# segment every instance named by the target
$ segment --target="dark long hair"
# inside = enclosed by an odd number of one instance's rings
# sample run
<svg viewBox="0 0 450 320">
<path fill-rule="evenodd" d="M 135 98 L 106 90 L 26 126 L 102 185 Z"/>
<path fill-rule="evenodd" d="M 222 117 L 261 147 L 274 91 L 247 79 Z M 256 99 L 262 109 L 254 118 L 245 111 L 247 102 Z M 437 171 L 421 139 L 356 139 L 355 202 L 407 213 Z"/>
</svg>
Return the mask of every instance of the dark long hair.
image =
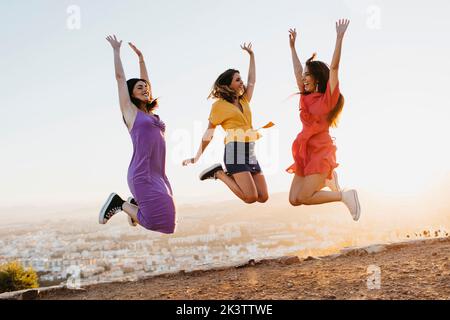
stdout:
<svg viewBox="0 0 450 320">
<path fill-rule="evenodd" d="M 219 76 L 214 83 L 214 84 L 208 98 L 213 98 L 222 99 L 232 103 L 237 99 L 239 99 L 244 95 L 238 96 L 235 91 L 230 88 L 233 78 L 236 73 L 241 73 L 237 70 L 233 69 L 228 69 Z"/>
<path fill-rule="evenodd" d="M 309 72 L 318 83 L 318 92 L 325 93 L 327 88 L 327 84 L 329 80 L 330 74 L 330 69 L 326 63 L 319 61 L 315 61 L 316 53 L 311 58 L 307 60 L 306 64 Z M 331 127 L 337 127 L 339 117 L 343 109 L 344 104 L 345 100 L 342 94 L 340 94 L 338 101 L 336 105 L 329 113 L 327 119 Z M 306 94 L 311 94 L 309 93 L 303 93 Z"/>
<path fill-rule="evenodd" d="M 143 111 L 147 113 L 149 113 L 153 111 L 158 105 L 158 99 L 153 99 L 152 95 L 151 97 L 150 95 L 150 101 L 146 103 L 145 103 L 140 100 L 133 97 L 133 91 L 137 83 L 141 81 L 146 83 L 149 88 L 150 88 L 150 84 L 147 80 L 136 78 L 132 78 L 127 81 L 128 92 L 130 97 L 131 102 L 138 108 Z"/>
</svg>

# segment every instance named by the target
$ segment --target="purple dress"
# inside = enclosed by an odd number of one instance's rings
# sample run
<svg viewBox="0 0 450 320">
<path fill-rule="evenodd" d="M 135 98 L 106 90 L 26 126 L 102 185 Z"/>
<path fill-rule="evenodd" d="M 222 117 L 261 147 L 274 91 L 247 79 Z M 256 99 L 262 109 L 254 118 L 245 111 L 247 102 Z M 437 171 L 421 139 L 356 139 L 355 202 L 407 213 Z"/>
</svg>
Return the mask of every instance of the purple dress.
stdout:
<svg viewBox="0 0 450 320">
<path fill-rule="evenodd" d="M 165 164 L 166 148 L 164 135 L 165 129 L 165 124 L 161 121 L 157 115 L 153 116 L 145 113 L 139 110 L 136 117 L 133 127 L 130 133 L 133 144 L 133 156 L 128 171 L 128 184 L 131 192 L 139 206 L 138 216 L 139 224 L 149 230 L 169 234 L 174 233 L 176 222 L 176 213 L 172 190 L 169 182 L 165 173 Z"/>
</svg>

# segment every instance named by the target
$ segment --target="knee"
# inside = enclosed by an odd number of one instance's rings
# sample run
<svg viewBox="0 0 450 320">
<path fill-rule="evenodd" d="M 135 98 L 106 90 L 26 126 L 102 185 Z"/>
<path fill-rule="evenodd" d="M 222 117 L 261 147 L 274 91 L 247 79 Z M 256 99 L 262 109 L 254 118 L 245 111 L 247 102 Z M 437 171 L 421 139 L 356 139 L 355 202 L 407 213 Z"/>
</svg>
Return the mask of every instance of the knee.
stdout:
<svg viewBox="0 0 450 320">
<path fill-rule="evenodd" d="M 176 231 L 176 226 L 177 226 L 175 222 L 176 221 L 171 221 L 172 224 L 171 224 L 163 229 L 166 229 L 162 231 L 162 233 L 170 235 L 175 233 Z"/>
<path fill-rule="evenodd" d="M 144 226 L 144 228 L 150 231 L 156 232 L 168 235 L 174 234 L 175 232 L 176 226 L 171 226 L 169 227 L 165 226 L 163 227 L 159 226 L 155 226 L 151 225 L 153 226 Z"/>
<path fill-rule="evenodd" d="M 175 227 L 174 227 L 172 228 L 171 228 L 167 230 L 161 231 L 161 233 L 169 235 L 171 235 L 175 233 Z"/>
<path fill-rule="evenodd" d="M 258 200 L 259 203 L 266 203 L 268 201 L 269 197 L 269 195 L 267 194 L 262 194 L 264 195 L 259 195 Z"/>
<path fill-rule="evenodd" d="M 248 204 L 252 204 L 258 201 L 258 195 L 256 194 L 247 194 L 249 195 L 244 195 L 244 202 Z"/>
<path fill-rule="evenodd" d="M 302 205 L 309 205 L 312 203 L 310 202 L 311 196 L 309 195 L 301 195 L 303 194 L 299 195 L 297 199 L 300 203 Z"/>
<path fill-rule="evenodd" d="M 309 198 L 311 197 L 304 195 L 300 194 L 295 197 L 291 196 L 289 200 L 291 205 L 296 206 L 304 205 L 308 205 L 309 203 Z"/>
<path fill-rule="evenodd" d="M 302 203 L 298 201 L 295 197 L 291 197 L 290 196 L 289 201 L 292 206 L 298 206 L 302 205 Z"/>
</svg>

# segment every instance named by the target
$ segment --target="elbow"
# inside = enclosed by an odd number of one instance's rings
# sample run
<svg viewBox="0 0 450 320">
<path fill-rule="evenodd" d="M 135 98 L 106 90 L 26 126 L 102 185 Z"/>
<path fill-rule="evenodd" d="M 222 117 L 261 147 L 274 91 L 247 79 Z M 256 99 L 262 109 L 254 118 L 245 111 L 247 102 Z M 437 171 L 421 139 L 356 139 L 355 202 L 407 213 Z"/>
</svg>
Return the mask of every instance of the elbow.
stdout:
<svg viewBox="0 0 450 320">
<path fill-rule="evenodd" d="M 214 135 L 208 132 L 204 134 L 202 138 L 202 141 L 205 143 L 210 143 L 212 140 L 214 136 Z"/>
<path fill-rule="evenodd" d="M 125 77 L 121 74 L 117 74 L 116 72 L 116 80 L 119 81 L 124 81 L 125 79 Z"/>
</svg>

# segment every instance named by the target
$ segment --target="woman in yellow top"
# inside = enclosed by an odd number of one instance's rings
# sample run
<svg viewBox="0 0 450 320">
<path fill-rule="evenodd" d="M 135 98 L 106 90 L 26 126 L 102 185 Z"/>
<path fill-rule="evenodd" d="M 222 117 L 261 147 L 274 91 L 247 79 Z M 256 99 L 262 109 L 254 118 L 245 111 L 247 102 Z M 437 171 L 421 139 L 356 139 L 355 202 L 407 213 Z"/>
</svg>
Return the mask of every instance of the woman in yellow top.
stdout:
<svg viewBox="0 0 450 320">
<path fill-rule="evenodd" d="M 209 118 L 209 125 L 202 139 L 199 149 L 195 158 L 184 160 L 183 165 L 193 164 L 197 162 L 212 139 L 216 127 L 220 125 L 226 131 L 224 161 L 226 173 L 223 169 L 221 164 L 216 164 L 200 173 L 200 180 L 212 179 L 219 180 L 226 184 L 234 194 L 246 203 L 264 202 L 268 201 L 268 194 L 266 181 L 255 155 L 255 141 L 260 138 L 260 134 L 252 127 L 252 116 L 249 104 L 252 98 L 256 77 L 255 59 L 251 44 L 245 44 L 240 47 L 250 55 L 250 63 L 247 87 L 244 83 L 238 70 L 230 69 L 221 74 L 215 82 L 209 97 L 218 99 L 212 106 Z"/>
</svg>

